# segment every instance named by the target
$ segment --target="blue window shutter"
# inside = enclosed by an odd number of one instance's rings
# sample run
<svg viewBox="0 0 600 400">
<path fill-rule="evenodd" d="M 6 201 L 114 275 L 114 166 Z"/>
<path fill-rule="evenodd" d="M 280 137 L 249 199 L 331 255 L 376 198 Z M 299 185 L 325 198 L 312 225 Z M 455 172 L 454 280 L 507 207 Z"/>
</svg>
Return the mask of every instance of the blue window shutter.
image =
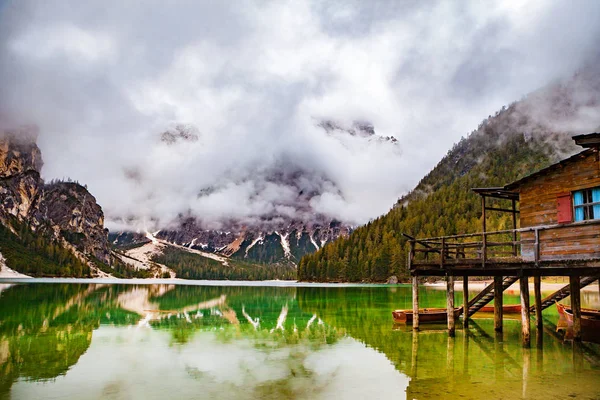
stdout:
<svg viewBox="0 0 600 400">
<path fill-rule="evenodd" d="M 592 202 L 600 202 L 600 187 L 592 189 Z M 600 219 L 600 204 L 593 205 L 593 209 L 594 219 Z"/>
<path fill-rule="evenodd" d="M 573 196 L 574 206 L 582 205 L 583 203 L 583 192 L 581 191 L 577 191 L 573 193 Z M 583 221 L 584 219 L 584 212 L 583 207 L 575 207 L 575 221 Z"/>
</svg>

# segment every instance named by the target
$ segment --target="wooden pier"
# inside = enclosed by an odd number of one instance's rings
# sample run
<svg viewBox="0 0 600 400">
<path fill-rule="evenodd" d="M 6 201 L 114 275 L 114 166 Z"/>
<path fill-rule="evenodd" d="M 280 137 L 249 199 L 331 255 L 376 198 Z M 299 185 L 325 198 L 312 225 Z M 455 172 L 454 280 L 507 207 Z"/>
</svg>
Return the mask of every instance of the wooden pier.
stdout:
<svg viewBox="0 0 600 400">
<path fill-rule="evenodd" d="M 454 305 L 454 277 L 461 277 L 463 281 L 463 326 L 468 327 L 469 317 L 494 299 L 495 331 L 502 332 L 502 304 L 504 290 L 520 280 L 522 333 L 523 346 L 530 346 L 530 318 L 533 312 L 539 330 L 542 326 L 542 310 L 570 295 L 573 314 L 573 340 L 581 340 L 580 289 L 600 279 L 600 133 L 575 136 L 574 141 L 586 149 L 582 152 L 504 187 L 478 188 L 472 190 L 481 196 L 482 212 L 482 232 L 478 233 L 418 239 L 407 235 L 410 247 L 408 263 L 413 282 L 413 328 L 419 330 L 418 278 L 424 276 L 441 276 L 447 281 L 448 334 L 453 337 L 455 330 Z M 493 232 L 487 231 L 488 212 L 507 212 L 512 214 L 513 229 Z M 545 276 L 569 276 L 569 284 L 546 298 L 541 299 L 541 279 Z M 468 277 L 493 276 L 495 280 L 473 299 L 468 298 Z M 534 304 L 530 305 L 529 280 L 533 276 Z"/>
</svg>

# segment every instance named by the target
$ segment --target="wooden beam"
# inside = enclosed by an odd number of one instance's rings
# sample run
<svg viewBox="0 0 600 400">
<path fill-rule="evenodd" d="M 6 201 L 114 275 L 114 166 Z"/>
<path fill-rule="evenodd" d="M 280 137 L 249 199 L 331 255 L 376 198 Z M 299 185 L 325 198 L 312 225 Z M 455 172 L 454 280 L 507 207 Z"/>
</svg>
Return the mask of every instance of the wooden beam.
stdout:
<svg viewBox="0 0 600 400">
<path fill-rule="evenodd" d="M 446 275 L 447 289 L 447 311 L 448 333 L 451 338 L 455 335 L 455 324 L 454 301 L 454 277 L 450 274 Z"/>
<path fill-rule="evenodd" d="M 522 274 L 520 278 L 520 288 L 521 310 L 522 331 L 522 335 L 523 347 L 530 347 L 530 324 L 529 291 L 528 278 L 526 274 Z"/>
<path fill-rule="evenodd" d="M 419 330 L 419 309 L 418 286 L 418 278 L 416 274 L 412 276 L 412 286 L 413 308 L 413 329 L 415 330 Z"/>
<path fill-rule="evenodd" d="M 468 276 L 466 275 L 464 276 L 463 277 L 463 328 L 468 328 L 468 319 L 469 321 L 468 312 L 469 295 L 468 290 Z"/>
<path fill-rule="evenodd" d="M 509 209 L 500 208 L 494 207 L 487 207 L 485 208 L 486 210 L 503 212 L 512 213 L 518 213 L 520 212 L 515 210 Z"/>
<path fill-rule="evenodd" d="M 576 274 L 570 275 L 570 287 L 571 307 L 573 315 L 573 340 L 577 341 L 581 341 L 581 325 L 580 286 L 580 276 Z"/>
<path fill-rule="evenodd" d="M 494 279 L 494 328 L 496 332 L 503 332 L 503 290 L 502 286 L 503 276 L 495 276 Z"/>
<path fill-rule="evenodd" d="M 536 328 L 539 333 L 543 330 L 542 309 L 541 288 L 541 275 L 534 275 L 534 290 L 535 304 L 535 308 Z"/>
</svg>

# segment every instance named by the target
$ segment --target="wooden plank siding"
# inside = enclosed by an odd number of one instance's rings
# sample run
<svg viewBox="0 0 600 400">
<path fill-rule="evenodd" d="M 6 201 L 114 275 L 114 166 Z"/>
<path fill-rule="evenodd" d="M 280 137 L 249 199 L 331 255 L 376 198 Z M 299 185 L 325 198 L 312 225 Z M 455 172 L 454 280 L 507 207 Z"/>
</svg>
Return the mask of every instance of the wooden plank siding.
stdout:
<svg viewBox="0 0 600 400">
<path fill-rule="evenodd" d="M 517 189 L 520 195 L 520 224 L 521 228 L 553 225 L 558 224 L 558 198 L 578 190 L 591 188 L 600 186 L 600 163 L 598 157 L 598 152 L 591 152 L 568 163 L 559 165 L 555 168 L 521 183 Z M 579 259 L 600 258 L 600 225 L 587 225 L 574 223 L 553 229 L 539 230 L 539 237 L 540 261 L 560 259 Z M 530 261 L 534 259 L 534 244 L 522 244 L 521 255 L 524 261 Z M 534 242 L 534 236 L 533 232 L 523 232 L 520 239 Z"/>
</svg>

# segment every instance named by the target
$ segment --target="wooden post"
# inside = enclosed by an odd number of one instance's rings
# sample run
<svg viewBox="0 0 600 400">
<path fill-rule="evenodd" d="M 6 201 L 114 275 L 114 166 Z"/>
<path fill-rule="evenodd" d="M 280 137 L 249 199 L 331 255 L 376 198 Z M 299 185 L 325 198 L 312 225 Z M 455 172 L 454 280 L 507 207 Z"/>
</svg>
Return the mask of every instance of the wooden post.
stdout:
<svg viewBox="0 0 600 400">
<path fill-rule="evenodd" d="M 521 309 L 522 331 L 522 338 L 524 347 L 530 347 L 530 308 L 529 294 L 528 277 L 523 273 L 520 278 L 520 289 Z"/>
<path fill-rule="evenodd" d="M 413 306 L 413 329 L 418 331 L 419 327 L 419 310 L 418 287 L 418 278 L 416 274 L 414 274 L 412 280 L 412 284 Z"/>
<path fill-rule="evenodd" d="M 494 328 L 496 332 L 502 332 L 503 328 L 503 282 L 503 276 L 495 276 L 494 279 Z"/>
<path fill-rule="evenodd" d="M 454 277 L 450 274 L 446 274 L 447 290 L 447 311 L 448 333 L 451 338 L 455 335 L 455 325 L 454 302 Z"/>
<path fill-rule="evenodd" d="M 445 254 L 445 239 L 446 238 L 442 237 L 441 242 L 440 261 L 440 268 L 442 269 L 444 268 Z"/>
<path fill-rule="evenodd" d="M 517 240 L 517 235 L 516 228 L 517 230 L 516 211 L 516 200 L 512 198 L 512 217 L 513 231 L 512 235 L 513 243 L 513 255 L 516 257 L 518 255 L 517 246 L 515 243 Z"/>
<path fill-rule="evenodd" d="M 537 275 L 534 278 L 534 285 L 535 307 L 536 328 L 539 332 L 543 330 L 542 312 L 541 289 L 541 276 Z"/>
<path fill-rule="evenodd" d="M 411 271 L 413 267 L 414 258 L 415 254 L 415 241 L 411 240 L 410 241 L 410 247 L 408 259 L 408 267 L 409 271 Z"/>
<path fill-rule="evenodd" d="M 573 340 L 577 341 L 581 341 L 581 323 L 580 290 L 580 278 L 578 274 L 574 274 L 570 276 L 570 285 L 571 307 L 573 315 Z"/>
<path fill-rule="evenodd" d="M 483 228 L 482 235 L 482 247 L 481 251 L 482 267 L 485 267 L 486 259 L 487 255 L 486 244 L 486 205 L 485 196 L 482 196 L 482 230 Z"/>
<path fill-rule="evenodd" d="M 463 328 L 468 328 L 468 321 L 469 319 L 468 315 L 469 311 L 468 306 L 469 299 L 468 286 L 468 277 L 466 274 L 463 278 Z"/>
<path fill-rule="evenodd" d="M 539 230 L 535 228 L 534 233 L 535 240 L 534 245 L 534 256 L 535 266 L 537 267 L 539 266 L 540 256 L 540 249 Z"/>
</svg>

